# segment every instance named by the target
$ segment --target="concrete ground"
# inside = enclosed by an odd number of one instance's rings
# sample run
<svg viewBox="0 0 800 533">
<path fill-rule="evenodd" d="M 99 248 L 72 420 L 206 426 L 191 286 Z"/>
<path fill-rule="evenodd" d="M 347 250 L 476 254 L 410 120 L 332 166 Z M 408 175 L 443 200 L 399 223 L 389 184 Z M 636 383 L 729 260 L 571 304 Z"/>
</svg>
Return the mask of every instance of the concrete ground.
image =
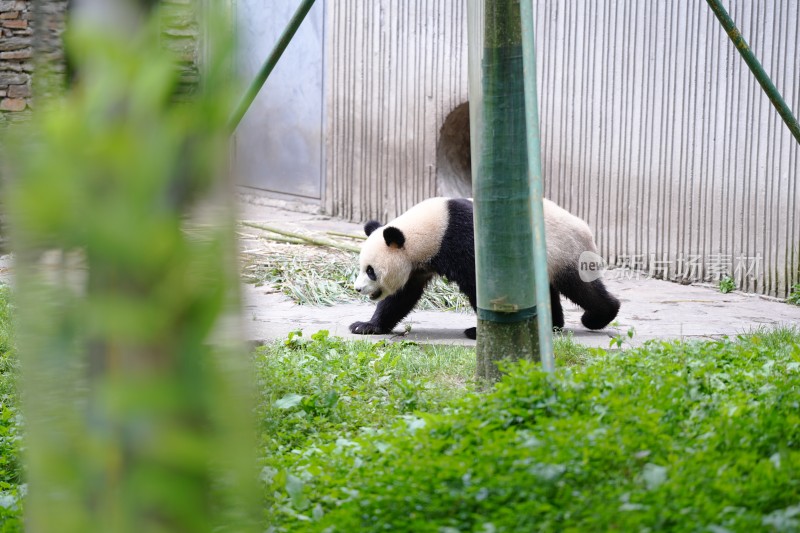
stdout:
<svg viewBox="0 0 800 533">
<path fill-rule="evenodd" d="M 576 341 L 590 346 L 607 347 L 612 336 L 625 335 L 632 327 L 635 334 L 630 344 L 637 345 L 649 339 L 705 339 L 731 336 L 765 326 L 800 325 L 800 307 L 756 295 L 737 292 L 723 294 L 711 286 L 684 285 L 652 279 L 628 270 L 617 269 L 606 272 L 608 290 L 621 300 L 622 306 L 615 325 L 602 331 L 587 331 L 580 323 L 581 310 L 568 302 L 564 302 L 566 329 Z M 258 343 L 285 337 L 291 331 L 301 329 L 307 335 L 322 329 L 343 337 L 360 337 L 349 333 L 348 325 L 357 320 L 369 320 L 374 310 L 374 302 L 340 304 L 330 307 L 314 307 L 298 305 L 268 287 L 243 284 L 244 307 L 243 320 L 246 340 Z M 294 231 L 362 233 L 361 226 L 317 214 L 306 206 L 281 204 L 247 197 L 241 204 L 240 218 Z M 396 329 L 395 334 L 371 337 L 403 339 L 426 343 L 476 344 L 464 337 L 463 330 L 476 324 L 474 313 L 414 311 Z M 12 264 L 10 256 L 0 256 L 0 283 L 10 281 Z M 243 239 L 242 246 L 245 250 L 256 243 Z"/>
<path fill-rule="evenodd" d="M 644 275 L 624 269 L 606 271 L 605 279 L 609 291 L 621 300 L 622 306 L 614 326 L 598 331 L 587 331 L 580 322 L 581 309 L 567 301 L 563 302 L 566 326 L 565 332 L 571 333 L 576 341 L 591 346 L 608 347 L 612 337 L 626 334 L 632 327 L 635 333 L 629 344 L 638 345 L 649 339 L 708 339 L 739 334 L 764 326 L 800 325 L 800 307 L 765 297 L 735 291 L 724 295 L 712 286 L 685 285 L 648 278 Z M 348 325 L 357 320 L 366 321 L 373 315 L 375 303 L 342 304 L 330 307 L 312 307 L 296 305 L 287 298 L 264 287 L 244 285 L 245 310 L 244 317 L 246 335 L 250 341 L 261 341 L 285 337 L 290 331 L 302 329 L 306 335 L 325 328 L 333 335 L 356 338 L 360 337 L 349 332 Z M 395 330 L 395 334 L 371 337 L 403 339 L 426 343 L 476 344 L 464 337 L 463 330 L 476 324 L 474 313 L 414 311 Z M 349 223 L 308 212 L 299 212 L 267 203 L 263 205 L 243 203 L 241 215 L 243 219 L 295 230 L 327 231 L 331 230 L 349 233 L 362 233 L 361 225 Z"/>
</svg>

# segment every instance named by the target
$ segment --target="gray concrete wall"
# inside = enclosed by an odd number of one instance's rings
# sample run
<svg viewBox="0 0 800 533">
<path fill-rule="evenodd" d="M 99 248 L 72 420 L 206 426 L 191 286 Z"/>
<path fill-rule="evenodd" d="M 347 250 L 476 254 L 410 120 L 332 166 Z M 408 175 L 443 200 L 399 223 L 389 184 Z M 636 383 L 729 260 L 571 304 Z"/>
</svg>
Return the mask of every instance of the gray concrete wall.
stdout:
<svg viewBox="0 0 800 533">
<path fill-rule="evenodd" d="M 239 184 L 285 198 L 299 198 L 308 202 L 320 202 L 323 194 L 323 40 L 324 14 L 327 3 L 319 0 L 313 6 L 241 122 L 235 134 L 235 170 Z M 299 1 L 275 0 L 234 0 L 239 56 L 239 73 L 248 85 L 256 76 L 299 5 Z"/>
</svg>

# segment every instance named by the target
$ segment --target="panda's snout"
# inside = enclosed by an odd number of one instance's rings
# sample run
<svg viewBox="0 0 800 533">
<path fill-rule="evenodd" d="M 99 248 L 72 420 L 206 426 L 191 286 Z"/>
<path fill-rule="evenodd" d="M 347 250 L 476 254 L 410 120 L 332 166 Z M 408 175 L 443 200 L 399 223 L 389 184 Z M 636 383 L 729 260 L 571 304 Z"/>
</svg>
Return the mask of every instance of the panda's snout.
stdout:
<svg viewBox="0 0 800 533">
<path fill-rule="evenodd" d="M 375 300 L 379 299 L 382 294 L 382 290 L 379 289 L 372 292 L 369 292 L 365 291 L 366 287 L 356 286 L 355 289 L 358 293 L 362 294 L 366 294 L 371 298 L 369 299 Z"/>
<path fill-rule="evenodd" d="M 373 301 L 381 297 L 383 291 L 378 287 L 374 287 L 369 278 L 365 279 L 361 276 L 359 276 L 354 285 L 354 288 L 358 293 L 368 295 Z"/>
<path fill-rule="evenodd" d="M 354 288 L 358 293 L 362 293 L 366 290 L 369 285 L 367 277 L 362 273 L 356 279 L 354 284 Z"/>
</svg>

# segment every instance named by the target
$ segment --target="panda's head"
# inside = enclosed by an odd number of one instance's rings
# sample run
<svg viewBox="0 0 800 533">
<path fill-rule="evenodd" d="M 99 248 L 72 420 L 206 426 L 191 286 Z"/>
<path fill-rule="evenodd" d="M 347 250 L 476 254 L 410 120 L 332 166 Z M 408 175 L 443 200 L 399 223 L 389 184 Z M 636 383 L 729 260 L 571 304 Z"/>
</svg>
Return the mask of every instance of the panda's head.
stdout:
<svg viewBox="0 0 800 533">
<path fill-rule="evenodd" d="M 406 240 L 404 233 L 396 227 L 390 226 L 383 226 L 378 222 L 373 220 L 367 223 L 364 228 L 368 237 L 362 247 L 360 255 L 360 271 L 355 283 L 355 289 L 360 293 L 368 296 L 373 300 L 381 300 L 397 292 L 407 283 L 412 271 L 413 263 L 408 256 L 405 245 Z"/>
</svg>

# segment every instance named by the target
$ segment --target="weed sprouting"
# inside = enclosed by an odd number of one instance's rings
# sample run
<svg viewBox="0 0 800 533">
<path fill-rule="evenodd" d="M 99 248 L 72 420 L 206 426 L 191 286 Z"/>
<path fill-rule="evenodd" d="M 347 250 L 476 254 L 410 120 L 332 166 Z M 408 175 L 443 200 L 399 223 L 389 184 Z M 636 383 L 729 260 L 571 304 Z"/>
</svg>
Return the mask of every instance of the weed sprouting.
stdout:
<svg viewBox="0 0 800 533">
<path fill-rule="evenodd" d="M 800 283 L 793 285 L 793 286 L 789 295 L 786 301 L 791 304 L 800 306 Z"/>
<path fill-rule="evenodd" d="M 724 276 L 720 279 L 718 287 L 721 293 L 726 294 L 734 291 L 736 288 L 735 280 L 729 276 Z"/>
</svg>

